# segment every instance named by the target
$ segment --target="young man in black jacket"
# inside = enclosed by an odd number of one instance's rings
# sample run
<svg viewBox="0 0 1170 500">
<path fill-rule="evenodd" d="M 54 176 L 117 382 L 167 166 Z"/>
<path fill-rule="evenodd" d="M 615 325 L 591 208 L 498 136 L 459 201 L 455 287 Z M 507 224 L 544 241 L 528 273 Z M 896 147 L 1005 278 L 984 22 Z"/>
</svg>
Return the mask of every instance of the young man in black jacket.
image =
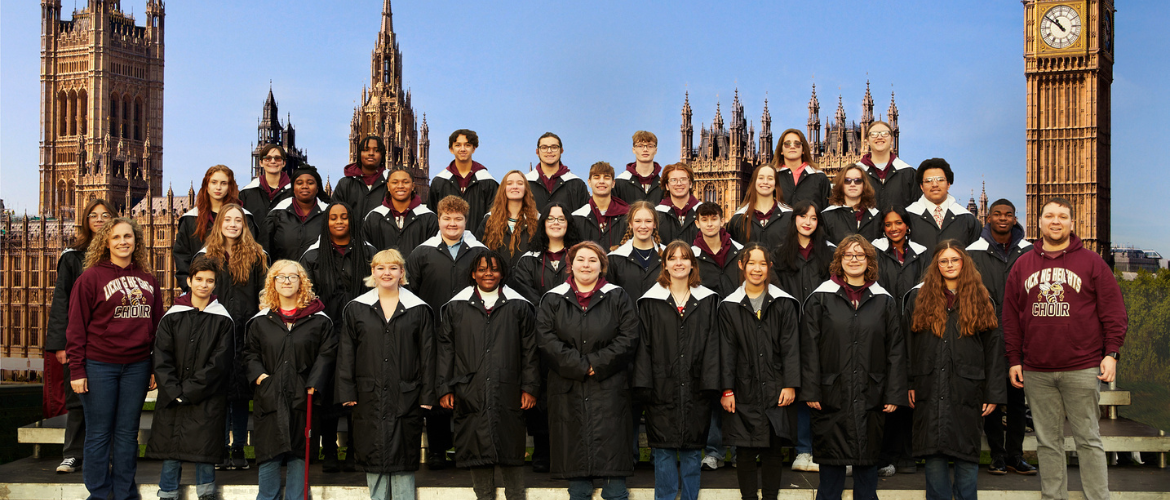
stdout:
<svg viewBox="0 0 1170 500">
<path fill-rule="evenodd" d="M 660 175 L 662 168 L 658 163 L 654 161 L 657 151 L 658 141 L 654 133 L 639 130 L 632 136 L 635 161 L 626 165 L 626 169 L 614 179 L 613 194 L 627 203 L 645 200 L 656 206 L 663 198 L 664 192 L 660 185 Z"/>
<path fill-rule="evenodd" d="M 499 184 L 482 164 L 473 161 L 472 156 L 479 145 L 479 138 L 474 130 L 460 129 L 453 132 L 449 137 L 449 150 L 455 157 L 446 168 L 438 173 L 432 181 L 429 192 L 427 208 L 433 212 L 437 212 L 438 203 L 447 196 L 454 195 L 464 199 L 469 205 L 467 220 L 477 225 L 491 209 Z"/>
<path fill-rule="evenodd" d="M 539 160 L 539 166 L 525 175 L 540 213 L 544 211 L 549 202 L 558 201 L 570 207 L 581 207 L 586 203 L 589 197 L 588 187 L 584 181 L 569 171 L 568 167 L 562 163 L 563 145 L 559 137 L 551 132 L 546 132 L 539 138 L 537 152 Z"/>
<path fill-rule="evenodd" d="M 356 216 L 355 224 L 360 224 L 362 219 L 370 210 L 381 205 L 386 192 L 387 172 L 385 165 L 386 148 L 380 137 L 371 135 L 364 138 L 358 148 L 358 162 L 347 165 L 344 169 L 344 176 L 337 183 L 332 194 L 332 201 L 343 202 L 352 208 Z"/>
<path fill-rule="evenodd" d="M 939 242 L 949 239 L 956 239 L 966 246 L 978 240 L 981 229 L 979 221 L 949 194 L 949 187 L 954 183 L 954 174 L 949 164 L 942 158 L 932 158 L 922 162 L 917 171 L 917 177 L 923 194 L 921 198 L 905 208 L 910 218 L 906 222 L 910 229 L 910 236 L 913 241 L 929 249 L 933 249 Z"/>
</svg>

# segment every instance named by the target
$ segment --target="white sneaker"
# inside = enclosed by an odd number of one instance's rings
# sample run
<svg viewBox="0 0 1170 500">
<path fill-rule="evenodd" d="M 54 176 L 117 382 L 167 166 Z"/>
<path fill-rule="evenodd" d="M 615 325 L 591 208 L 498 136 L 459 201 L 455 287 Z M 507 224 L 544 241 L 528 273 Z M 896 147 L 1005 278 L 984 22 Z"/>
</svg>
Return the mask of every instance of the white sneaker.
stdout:
<svg viewBox="0 0 1170 500">
<path fill-rule="evenodd" d="M 795 459 L 792 466 L 792 471 L 809 472 L 819 472 L 819 465 L 813 461 L 812 455 L 808 453 L 799 453 Z"/>
<path fill-rule="evenodd" d="M 71 473 L 76 471 L 80 466 L 80 460 L 72 457 L 66 457 L 60 464 L 56 469 L 56 473 Z"/>
<path fill-rule="evenodd" d="M 853 466 L 847 464 L 846 469 L 846 476 L 848 477 L 852 477 L 853 473 Z"/>
<path fill-rule="evenodd" d="M 886 466 L 879 469 L 878 473 L 879 477 L 890 477 L 895 475 L 896 470 L 895 465 L 891 464 Z"/>
<path fill-rule="evenodd" d="M 716 456 L 712 455 L 708 455 L 703 458 L 701 463 L 703 470 L 716 470 L 724 466 L 724 461 Z"/>
</svg>

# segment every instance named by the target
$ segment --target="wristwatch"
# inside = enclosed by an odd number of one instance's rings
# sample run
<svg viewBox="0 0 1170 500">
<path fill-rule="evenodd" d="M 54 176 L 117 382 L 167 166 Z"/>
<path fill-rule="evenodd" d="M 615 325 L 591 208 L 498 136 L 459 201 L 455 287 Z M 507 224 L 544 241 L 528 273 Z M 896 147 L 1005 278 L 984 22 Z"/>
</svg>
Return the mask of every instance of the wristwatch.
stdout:
<svg viewBox="0 0 1170 500">
<path fill-rule="evenodd" d="M 1120 360 L 1120 356 L 1119 352 L 1114 351 L 1106 354 L 1106 356 L 1111 357 L 1118 361 Z"/>
</svg>

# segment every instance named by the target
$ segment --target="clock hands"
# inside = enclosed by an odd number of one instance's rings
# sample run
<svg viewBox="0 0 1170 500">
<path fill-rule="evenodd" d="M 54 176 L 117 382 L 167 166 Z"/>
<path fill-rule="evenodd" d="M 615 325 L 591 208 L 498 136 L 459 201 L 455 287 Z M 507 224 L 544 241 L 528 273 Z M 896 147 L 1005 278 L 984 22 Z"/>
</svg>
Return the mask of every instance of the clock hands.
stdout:
<svg viewBox="0 0 1170 500">
<path fill-rule="evenodd" d="M 1058 20 L 1049 16 L 1045 16 L 1045 18 L 1054 23 L 1062 32 L 1066 32 L 1067 30 Z"/>
</svg>

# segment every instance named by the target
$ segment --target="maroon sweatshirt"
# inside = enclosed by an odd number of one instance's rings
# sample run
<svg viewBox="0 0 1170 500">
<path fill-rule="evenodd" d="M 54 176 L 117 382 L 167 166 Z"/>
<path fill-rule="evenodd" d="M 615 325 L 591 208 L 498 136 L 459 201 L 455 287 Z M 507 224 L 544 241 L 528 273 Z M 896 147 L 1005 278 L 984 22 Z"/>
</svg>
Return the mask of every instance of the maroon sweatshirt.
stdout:
<svg viewBox="0 0 1170 500">
<path fill-rule="evenodd" d="M 1099 255 L 1083 247 L 1080 238 L 1073 233 L 1068 248 L 1054 257 L 1046 255 L 1038 241 L 1033 250 L 1021 255 L 1012 268 L 1007 279 L 1002 315 L 1006 354 L 1010 366 L 1022 365 L 1025 371 L 1070 371 L 1097 367 L 1106 353 L 1120 351 L 1128 326 L 1128 317 L 1119 286 L 1112 271 Z"/>
<path fill-rule="evenodd" d="M 134 265 L 124 268 L 105 260 L 84 271 L 78 279 L 71 293 L 69 319 L 67 330 L 67 349 L 72 380 L 87 378 L 85 363 L 87 359 L 109 363 L 126 364 L 150 359 L 156 329 L 165 311 L 162 296 L 154 277 Z"/>
</svg>

